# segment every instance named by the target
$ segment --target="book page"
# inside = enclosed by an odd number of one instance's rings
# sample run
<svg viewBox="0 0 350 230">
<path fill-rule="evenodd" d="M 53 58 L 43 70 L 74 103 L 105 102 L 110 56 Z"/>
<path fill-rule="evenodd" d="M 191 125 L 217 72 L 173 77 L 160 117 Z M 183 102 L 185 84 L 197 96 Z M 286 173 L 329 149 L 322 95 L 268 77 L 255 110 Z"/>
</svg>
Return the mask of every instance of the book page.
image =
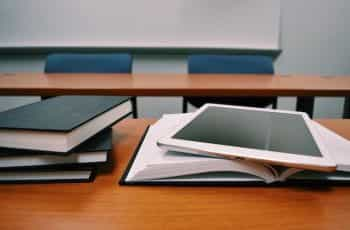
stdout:
<svg viewBox="0 0 350 230">
<path fill-rule="evenodd" d="M 162 149 L 157 146 L 156 141 L 161 136 L 169 129 L 171 129 L 173 125 L 176 125 L 176 123 L 187 117 L 180 115 L 173 119 L 167 117 L 163 117 L 156 123 L 150 126 L 147 134 L 143 141 L 143 142 L 138 151 L 138 153 L 128 174 L 127 178 L 133 178 L 137 172 L 146 167 L 148 163 L 153 162 L 161 162 L 162 156 L 166 151 Z"/>
</svg>

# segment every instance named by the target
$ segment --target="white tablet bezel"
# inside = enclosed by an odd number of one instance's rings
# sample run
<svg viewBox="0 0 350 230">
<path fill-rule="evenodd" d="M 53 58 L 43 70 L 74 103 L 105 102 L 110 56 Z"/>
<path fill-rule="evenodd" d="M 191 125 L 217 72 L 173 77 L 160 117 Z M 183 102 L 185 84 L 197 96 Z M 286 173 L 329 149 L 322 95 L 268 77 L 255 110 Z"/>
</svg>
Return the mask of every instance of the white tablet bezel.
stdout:
<svg viewBox="0 0 350 230">
<path fill-rule="evenodd" d="M 336 165 L 333 160 L 327 152 L 327 150 L 323 144 L 320 136 L 317 131 L 313 127 L 311 123 L 312 122 L 306 113 L 301 112 L 277 110 L 261 108 L 257 108 L 225 105 L 213 104 L 206 104 L 196 111 L 189 119 L 175 127 L 172 131 L 158 141 L 157 144 L 161 147 L 169 150 L 185 152 L 201 155 L 225 157 L 231 159 L 238 159 L 236 158 L 261 161 L 265 163 L 280 165 L 291 167 L 330 172 L 336 170 Z M 303 119 L 313 138 L 320 151 L 322 156 L 318 157 L 314 156 L 305 156 L 288 153 L 263 150 L 230 146 L 193 141 L 173 138 L 175 134 L 195 119 L 195 118 L 209 107 L 219 107 L 237 109 L 252 111 L 260 111 L 278 113 L 291 114 L 300 115 Z"/>
</svg>

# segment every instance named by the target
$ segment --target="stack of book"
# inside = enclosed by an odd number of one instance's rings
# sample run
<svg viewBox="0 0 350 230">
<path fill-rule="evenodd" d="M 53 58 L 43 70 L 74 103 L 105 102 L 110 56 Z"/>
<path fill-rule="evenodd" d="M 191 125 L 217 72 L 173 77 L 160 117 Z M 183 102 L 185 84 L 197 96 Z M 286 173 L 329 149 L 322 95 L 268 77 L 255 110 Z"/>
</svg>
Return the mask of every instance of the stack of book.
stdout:
<svg viewBox="0 0 350 230">
<path fill-rule="evenodd" d="M 59 96 L 39 102 L 23 106 L 0 113 L 0 183 L 27 183 L 60 182 L 84 182 L 93 181 L 98 168 L 110 164 L 112 147 L 112 125 L 131 114 L 132 108 L 129 97 L 103 96 Z"/>
</svg>

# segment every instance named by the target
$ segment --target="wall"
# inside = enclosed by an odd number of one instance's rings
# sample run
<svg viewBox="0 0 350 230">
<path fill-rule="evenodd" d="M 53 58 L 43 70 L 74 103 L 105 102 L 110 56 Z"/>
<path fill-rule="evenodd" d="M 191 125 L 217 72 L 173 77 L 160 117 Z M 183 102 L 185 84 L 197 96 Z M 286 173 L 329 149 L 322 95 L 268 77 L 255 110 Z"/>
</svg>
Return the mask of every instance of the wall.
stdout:
<svg viewBox="0 0 350 230">
<path fill-rule="evenodd" d="M 1 0 L 0 15 L 0 46 L 47 46 L 51 47 L 60 46 L 93 46 L 150 47 L 197 47 L 226 48 L 279 49 L 279 34 L 280 0 L 222 0 L 218 1 L 206 0 L 151 0 L 106 0 L 100 1 L 72 0 Z"/>
<path fill-rule="evenodd" d="M 317 74 L 326 76 L 329 75 L 346 75 L 350 76 L 350 48 L 349 44 L 350 38 L 350 27 L 347 25 L 350 20 L 350 1 L 346 0 L 336 0 L 332 1 L 326 0 L 307 0 L 309 1 L 296 0 L 290 1 L 286 0 L 282 0 L 282 22 L 281 27 L 283 53 L 277 61 L 275 65 L 276 71 L 283 74 Z M 315 117 L 340 117 L 342 113 L 343 98 L 319 98 L 316 100 Z"/>
<path fill-rule="evenodd" d="M 276 72 L 282 74 L 344 75 L 350 75 L 350 30 L 346 23 L 350 21 L 350 1 L 346 0 L 310 0 L 306 1 L 298 0 L 282 0 L 281 44 L 283 51 L 275 64 Z M 147 73 L 158 72 L 185 73 L 187 68 L 186 59 L 186 55 L 136 55 L 134 59 L 134 72 L 149 72 Z M 159 98 L 139 97 L 139 104 L 140 115 L 147 117 L 158 117 L 163 113 L 177 113 L 181 111 L 181 98 L 177 97 L 171 98 Z M 33 56 L 0 56 L 0 72 L 39 72 L 43 70 L 44 56 L 37 55 Z M 314 117 L 340 117 L 342 113 L 343 98 L 317 98 Z M 17 103 L 24 103 L 23 98 L 10 100 L 7 96 L 6 98 L 0 98 L 0 111 L 9 108 Z M 279 108 L 286 109 L 295 109 L 295 98 L 279 98 Z"/>
</svg>

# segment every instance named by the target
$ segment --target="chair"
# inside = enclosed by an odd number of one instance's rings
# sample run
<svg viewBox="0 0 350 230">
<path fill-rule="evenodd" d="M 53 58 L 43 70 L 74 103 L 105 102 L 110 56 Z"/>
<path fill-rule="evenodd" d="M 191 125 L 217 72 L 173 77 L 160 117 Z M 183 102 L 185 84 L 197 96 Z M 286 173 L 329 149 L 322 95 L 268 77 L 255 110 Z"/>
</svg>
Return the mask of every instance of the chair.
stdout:
<svg viewBox="0 0 350 230">
<path fill-rule="evenodd" d="M 224 74 L 274 74 L 273 61 L 271 57 L 255 55 L 191 55 L 188 60 L 188 73 L 197 74 L 207 74 L 211 73 Z M 257 107 L 265 107 L 271 105 L 275 109 L 277 106 L 277 97 L 184 97 L 183 104 L 183 113 L 188 111 L 187 103 L 189 103 L 196 107 L 199 107 L 206 103 L 212 103 L 233 105 Z"/>
<path fill-rule="evenodd" d="M 45 73 L 132 73 L 132 59 L 131 55 L 127 54 L 53 54 L 48 56 L 46 61 L 45 68 Z M 136 97 L 132 97 L 131 99 L 133 111 L 133 117 L 137 119 L 137 104 Z M 46 99 L 49 97 L 42 97 L 42 99 Z"/>
</svg>

